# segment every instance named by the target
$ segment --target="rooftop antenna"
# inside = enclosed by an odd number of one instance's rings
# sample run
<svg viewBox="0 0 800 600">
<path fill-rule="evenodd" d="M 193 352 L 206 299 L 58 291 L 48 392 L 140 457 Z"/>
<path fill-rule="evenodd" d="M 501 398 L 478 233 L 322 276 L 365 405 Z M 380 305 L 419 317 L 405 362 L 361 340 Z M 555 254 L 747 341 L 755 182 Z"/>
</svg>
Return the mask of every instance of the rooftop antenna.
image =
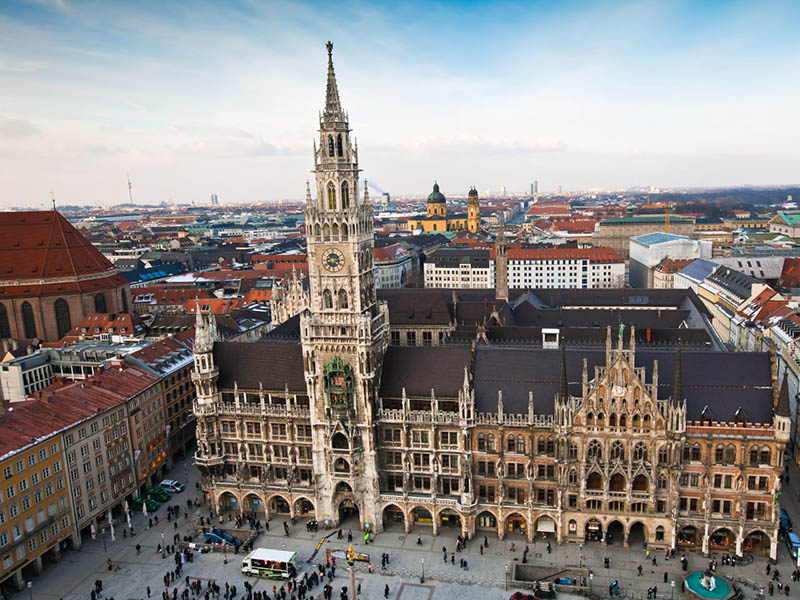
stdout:
<svg viewBox="0 0 800 600">
<path fill-rule="evenodd" d="M 132 192 L 132 184 L 128 173 L 127 176 L 127 180 L 129 195 L 129 203 L 133 205 Z"/>
<path fill-rule="evenodd" d="M 50 195 L 51 193 L 51 199 L 54 212 L 56 209 L 56 205 L 55 200 L 54 193 L 51 189 Z"/>
</svg>

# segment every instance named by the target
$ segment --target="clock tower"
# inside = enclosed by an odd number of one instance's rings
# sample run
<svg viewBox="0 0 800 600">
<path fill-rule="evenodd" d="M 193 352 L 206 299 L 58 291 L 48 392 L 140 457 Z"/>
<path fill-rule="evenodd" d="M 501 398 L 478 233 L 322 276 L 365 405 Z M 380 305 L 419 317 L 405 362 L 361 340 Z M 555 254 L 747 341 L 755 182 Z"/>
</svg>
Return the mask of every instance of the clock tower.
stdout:
<svg viewBox="0 0 800 600">
<path fill-rule="evenodd" d="M 320 115 L 318 140 L 314 145 L 315 200 L 308 184 L 304 209 L 310 284 L 310 308 L 302 313 L 300 318 L 306 383 L 309 397 L 314 445 L 313 460 L 317 519 L 324 523 L 336 524 L 358 517 L 361 527 L 377 531 L 381 525 L 373 411 L 382 358 L 388 344 L 389 326 L 387 305 L 377 302 L 373 263 L 373 215 L 365 181 L 363 199 L 358 198 L 358 145 L 352 138 L 347 114 L 341 107 L 332 58 L 332 44 L 328 41 L 328 69 L 325 107 Z"/>
</svg>

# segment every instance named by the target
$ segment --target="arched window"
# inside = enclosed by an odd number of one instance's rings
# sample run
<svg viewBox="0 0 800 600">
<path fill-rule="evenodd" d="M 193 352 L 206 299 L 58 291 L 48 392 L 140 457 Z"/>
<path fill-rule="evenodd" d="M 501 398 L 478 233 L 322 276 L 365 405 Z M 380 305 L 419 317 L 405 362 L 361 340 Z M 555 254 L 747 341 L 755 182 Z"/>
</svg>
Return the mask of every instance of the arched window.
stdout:
<svg viewBox="0 0 800 600">
<path fill-rule="evenodd" d="M 54 303 L 54 310 L 57 329 L 59 339 L 66 335 L 66 333 L 70 331 L 71 327 L 71 322 L 68 304 L 64 299 L 60 298 Z"/>
<path fill-rule="evenodd" d="M 0 304 L 0 339 L 11 338 L 10 325 L 7 310 L 4 304 Z"/>
<path fill-rule="evenodd" d="M 507 452 L 515 452 L 516 444 L 515 436 L 513 435 L 509 435 L 507 439 Z"/>
<path fill-rule="evenodd" d="M 649 490 L 649 480 L 644 474 L 640 474 L 635 477 L 633 481 L 632 486 L 633 491 L 637 491 L 640 492 Z"/>
<path fill-rule="evenodd" d="M 345 435 L 338 431 L 332 438 L 331 442 L 332 448 L 337 449 L 349 449 L 349 444 L 347 439 Z"/>
<path fill-rule="evenodd" d="M 334 472 L 341 473 L 350 473 L 350 465 L 346 460 L 342 458 L 338 458 L 334 463 Z"/>
<path fill-rule="evenodd" d="M 610 458 L 613 460 L 617 460 L 624 461 L 625 455 L 624 446 L 621 441 L 616 441 L 612 443 L 610 454 Z"/>
<path fill-rule="evenodd" d="M 597 414 L 597 424 L 599 427 L 603 427 L 604 425 L 604 415 L 602 412 Z"/>
<path fill-rule="evenodd" d="M 715 463 L 718 464 L 723 464 L 724 462 L 724 448 L 722 445 L 718 445 L 715 449 Z"/>
<path fill-rule="evenodd" d="M 666 464 L 668 461 L 668 451 L 666 446 L 661 446 L 658 451 L 658 460 L 659 464 Z"/>
<path fill-rule="evenodd" d="M 589 412 L 591 413 L 587 413 L 586 418 L 586 424 L 590 426 L 594 425 L 594 418 L 593 413 Z"/>
<path fill-rule="evenodd" d="M 333 307 L 332 295 L 329 289 L 325 289 L 323 292 L 323 309 L 332 309 Z"/>
<path fill-rule="evenodd" d="M 602 460 L 602 448 L 600 443 L 596 440 L 592 440 L 589 444 L 587 450 L 587 457 L 591 459 L 595 459 Z"/>
<path fill-rule="evenodd" d="M 660 489 L 666 489 L 667 487 L 667 479 L 665 475 L 661 474 L 658 477 L 658 482 L 657 482 L 659 490 Z"/>
<path fill-rule="evenodd" d="M 609 491 L 624 491 L 626 486 L 626 480 L 624 476 L 620 473 L 616 473 L 612 475 L 609 481 Z"/>
<path fill-rule="evenodd" d="M 328 144 L 329 154 L 330 158 L 335 156 L 334 147 L 334 143 L 333 138 L 330 134 L 328 137 Z"/>
<path fill-rule="evenodd" d="M 612 427 L 616 427 L 617 425 L 617 418 L 615 414 L 611 414 L 609 417 L 609 426 Z"/>
<path fill-rule="evenodd" d="M 343 155 L 343 148 L 342 137 L 340 133 L 337 137 L 337 153 L 338 157 L 342 157 Z"/>
<path fill-rule="evenodd" d="M 639 462 L 646 462 L 648 459 L 648 453 L 647 448 L 644 443 L 639 443 L 635 445 L 633 453 L 633 460 Z"/>
<path fill-rule="evenodd" d="M 322 228 L 322 235 L 323 241 L 330 241 L 330 227 L 328 223 L 325 223 Z"/>
<path fill-rule="evenodd" d="M 340 289 L 338 293 L 338 309 L 348 309 L 348 298 L 347 293 L 344 289 Z"/>
<path fill-rule="evenodd" d="M 339 234 L 339 227 L 338 223 L 333 223 L 331 230 L 331 234 L 332 238 L 333 241 L 337 241 L 340 239 Z"/>
<path fill-rule="evenodd" d="M 483 452 L 487 451 L 486 450 L 486 437 L 484 433 L 479 433 L 477 438 L 478 444 L 478 451 Z"/>
<path fill-rule="evenodd" d="M 725 450 L 725 460 L 726 464 L 734 464 L 736 461 L 736 448 L 732 445 L 728 445 Z"/>
<path fill-rule="evenodd" d="M 127 293 L 124 289 L 120 291 L 120 294 L 122 302 L 122 310 L 125 314 L 129 312 L 128 306 L 128 302 Z"/>
<path fill-rule="evenodd" d="M 759 448 L 755 446 L 750 449 L 749 454 L 749 462 L 750 466 L 756 466 L 760 463 L 758 462 L 759 458 Z"/>
<path fill-rule="evenodd" d="M 573 469 L 569 471 L 568 481 L 569 485 L 576 485 L 577 481 L 577 472 Z"/>
<path fill-rule="evenodd" d="M 94 296 L 94 311 L 97 313 L 107 313 L 106 299 L 103 293 L 99 293 Z"/>
<path fill-rule="evenodd" d="M 639 428 L 640 424 L 640 417 L 638 414 L 634 414 L 632 421 L 632 424 L 633 428 Z"/>
<path fill-rule="evenodd" d="M 524 454 L 526 450 L 525 447 L 525 440 L 524 436 L 520 435 L 518 435 L 516 441 L 517 449 L 516 447 L 516 452 L 520 454 Z"/>
<path fill-rule="evenodd" d="M 764 465 L 769 465 L 771 462 L 771 452 L 769 448 L 765 446 L 761 448 L 760 455 L 760 460 L 759 464 Z"/>
<path fill-rule="evenodd" d="M 587 478 L 586 485 L 586 489 L 593 490 L 598 490 L 602 489 L 602 476 L 596 472 L 591 472 Z"/>
<path fill-rule="evenodd" d="M 492 434 L 487 434 L 487 452 L 494 452 L 495 450 L 495 442 L 494 435 Z"/>
<path fill-rule="evenodd" d="M 22 303 L 21 308 L 24 334 L 25 338 L 31 339 L 37 337 L 35 321 L 32 308 L 29 302 L 26 301 Z"/>
<path fill-rule="evenodd" d="M 346 181 L 342 183 L 341 189 L 342 209 L 346 209 L 349 208 L 349 185 Z"/>
<path fill-rule="evenodd" d="M 649 414 L 643 417 L 642 428 L 645 430 L 649 430 L 651 425 L 651 418 Z"/>
<path fill-rule="evenodd" d="M 622 427 L 626 427 L 627 423 L 627 418 L 624 414 L 620 416 L 619 421 L 619 426 Z"/>
<path fill-rule="evenodd" d="M 329 182 L 327 187 L 328 203 L 328 210 L 336 210 L 336 189 L 333 182 Z"/>
</svg>

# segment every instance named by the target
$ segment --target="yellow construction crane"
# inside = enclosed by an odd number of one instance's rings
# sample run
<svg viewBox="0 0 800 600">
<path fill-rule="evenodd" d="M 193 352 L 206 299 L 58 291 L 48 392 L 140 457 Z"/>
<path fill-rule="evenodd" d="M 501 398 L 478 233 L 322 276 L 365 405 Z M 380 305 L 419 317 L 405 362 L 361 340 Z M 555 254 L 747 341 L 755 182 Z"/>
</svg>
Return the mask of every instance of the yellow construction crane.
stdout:
<svg viewBox="0 0 800 600">
<path fill-rule="evenodd" d="M 653 203 L 642 206 L 643 209 L 663 209 L 665 218 L 664 225 L 664 232 L 669 234 L 670 228 L 670 215 L 673 204 L 666 202 L 661 202 L 659 203 Z"/>
</svg>

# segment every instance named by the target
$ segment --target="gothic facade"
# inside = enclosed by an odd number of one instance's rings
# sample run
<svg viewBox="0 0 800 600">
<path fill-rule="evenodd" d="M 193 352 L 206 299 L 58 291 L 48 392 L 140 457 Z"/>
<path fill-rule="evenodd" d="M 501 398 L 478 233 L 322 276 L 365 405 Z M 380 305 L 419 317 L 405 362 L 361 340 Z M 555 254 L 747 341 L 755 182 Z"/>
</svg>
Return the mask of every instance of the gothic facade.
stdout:
<svg viewBox="0 0 800 600">
<path fill-rule="evenodd" d="M 205 492 L 215 509 L 315 518 L 324 526 L 349 525 L 374 531 L 455 528 L 464 535 L 545 537 L 559 543 L 597 541 L 647 544 L 657 548 L 691 547 L 777 555 L 778 510 L 776 501 L 790 427 L 787 386 L 778 386 L 775 358 L 768 354 L 719 352 L 702 345 L 684 350 L 654 342 L 649 324 L 643 339 L 634 326 L 605 327 L 605 347 L 583 343 L 548 344 L 552 329 L 536 329 L 541 340 L 494 344 L 501 321 L 519 323 L 537 300 L 530 294 L 512 297 L 503 278 L 493 298 L 472 303 L 490 316 L 468 343 L 447 343 L 449 332 L 436 344 L 398 346 L 390 333 L 391 310 L 376 294 L 373 270 L 373 218 L 366 191 L 358 200 L 358 156 L 346 113 L 341 109 L 329 44 L 327 93 L 314 152 L 315 200 L 308 190 L 305 209 L 311 304 L 300 313 L 297 340 L 282 337 L 250 343 L 216 342 L 212 321 L 198 313 L 194 348 L 198 447 L 196 458 Z M 631 322 L 700 321 L 698 310 L 660 310 L 636 297 Z M 430 289 L 397 296 L 395 320 L 432 318 Z M 559 308 L 561 318 L 584 318 L 589 305 L 572 312 Z"/>
</svg>

